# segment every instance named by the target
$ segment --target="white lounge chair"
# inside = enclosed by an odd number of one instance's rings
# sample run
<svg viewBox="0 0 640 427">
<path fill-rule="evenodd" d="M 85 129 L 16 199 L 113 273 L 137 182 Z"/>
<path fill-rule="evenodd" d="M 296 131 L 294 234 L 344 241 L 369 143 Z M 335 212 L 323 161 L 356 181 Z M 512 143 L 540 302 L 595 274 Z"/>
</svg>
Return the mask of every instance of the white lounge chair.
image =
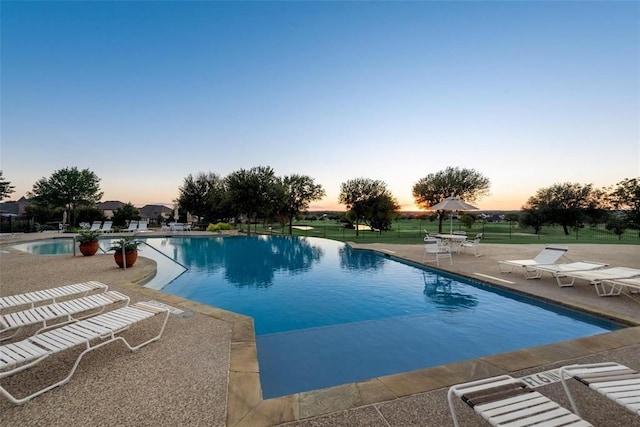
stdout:
<svg viewBox="0 0 640 427">
<path fill-rule="evenodd" d="M 640 277 L 635 277 L 633 278 L 623 279 L 607 280 L 603 280 L 600 286 L 606 289 L 608 285 L 609 292 L 613 295 L 619 295 L 625 287 L 631 291 L 640 292 Z"/>
<path fill-rule="evenodd" d="M 159 339 L 163 334 L 169 315 L 170 310 L 145 303 L 135 304 L 105 313 L 35 335 L 21 341 L 0 346 L 0 379 L 14 375 L 40 363 L 52 354 L 62 352 L 80 346 L 85 346 L 84 350 L 78 355 L 68 375 L 60 381 L 45 387 L 27 396 L 20 398 L 14 396 L 0 384 L 0 393 L 15 404 L 22 404 L 37 396 L 66 383 L 70 380 L 84 355 L 93 350 L 118 340 L 122 341 L 132 351 Z M 140 344 L 132 346 L 124 337 L 117 335 L 141 321 L 161 314 L 165 315 L 160 332 L 152 338 Z"/>
<path fill-rule="evenodd" d="M 102 221 L 93 221 L 93 222 L 90 228 L 90 231 L 96 231 L 101 229 Z"/>
<path fill-rule="evenodd" d="M 501 273 L 510 273 L 517 267 L 522 268 L 525 277 L 530 279 L 531 271 L 528 267 L 539 265 L 545 265 L 554 264 L 568 251 L 568 247 L 560 246 L 550 246 L 545 247 L 535 258 L 531 259 L 511 260 L 498 261 L 498 266 Z"/>
<path fill-rule="evenodd" d="M 148 225 L 146 221 L 139 221 L 137 231 L 140 232 L 147 232 L 152 231 L 148 229 Z"/>
<path fill-rule="evenodd" d="M 452 258 L 451 249 L 448 245 L 444 245 L 437 239 L 429 237 L 425 237 L 424 241 L 425 243 L 425 251 L 423 257 L 423 262 L 436 261 L 436 265 L 439 266 L 439 260 L 442 258 L 449 258 L 452 265 Z M 428 259 L 432 255 L 434 259 Z"/>
<path fill-rule="evenodd" d="M 536 266 L 529 266 L 528 269 L 536 274 L 527 278 L 534 279 L 541 278 L 544 273 L 549 273 L 556 279 L 559 286 L 564 287 L 573 286 L 573 280 L 569 283 L 564 282 L 560 279 L 567 277 L 565 273 L 597 270 L 609 266 L 605 263 L 600 263 L 585 261 L 580 262 L 575 262 L 563 264 L 540 265 Z"/>
<path fill-rule="evenodd" d="M 128 228 L 126 229 L 120 230 L 123 232 L 136 232 L 138 228 L 138 221 L 132 220 L 130 222 L 129 220 Z"/>
<path fill-rule="evenodd" d="M 479 380 L 453 386 L 448 390 L 448 402 L 455 427 L 460 427 L 454 403 L 454 396 L 459 398 L 473 409 L 493 426 L 524 426 L 543 425 L 549 427 L 587 427 L 592 425 L 581 418 L 540 393 L 530 388 L 523 382 L 508 375 L 503 375 L 495 377 Z"/>
<path fill-rule="evenodd" d="M 635 414 L 640 416 L 640 373 L 623 365 L 613 362 L 600 363 L 565 366 L 560 369 L 559 374 L 564 389 L 571 404 L 574 413 L 579 414 L 578 408 L 567 384 L 566 380 L 570 378 L 574 378 Z"/>
<path fill-rule="evenodd" d="M 101 232 L 105 233 L 109 233 L 113 231 L 112 228 L 113 221 L 105 221 L 100 230 Z"/>
<path fill-rule="evenodd" d="M 598 296 L 615 296 L 620 294 L 622 288 L 617 286 L 610 287 L 610 284 L 613 280 L 628 279 L 640 276 L 640 269 L 625 267 L 614 267 L 588 271 L 582 271 L 564 272 L 562 275 L 572 280 L 564 284 L 564 286 L 569 286 L 573 284 L 576 279 L 586 280 L 595 287 Z"/>
<path fill-rule="evenodd" d="M 89 281 L 71 285 L 18 294 L 2 297 L 0 297 L 0 312 L 10 308 L 15 309 L 22 306 L 27 305 L 32 308 L 37 304 L 55 302 L 60 300 L 68 299 L 69 297 L 84 296 L 93 291 L 103 292 L 108 289 L 107 285 L 96 281 Z"/>
<path fill-rule="evenodd" d="M 80 320 L 85 317 L 87 312 L 91 312 L 90 316 L 97 314 L 103 311 L 108 307 L 121 303 L 128 305 L 129 301 L 129 297 L 116 291 L 108 291 L 106 292 L 87 296 L 32 308 L 26 310 L 8 313 L 0 316 L 0 341 L 4 341 L 12 338 L 24 327 L 41 324 L 41 329 L 35 332 L 37 334 L 43 330 Z M 56 322 L 53 326 L 48 323 L 52 321 Z"/>
</svg>

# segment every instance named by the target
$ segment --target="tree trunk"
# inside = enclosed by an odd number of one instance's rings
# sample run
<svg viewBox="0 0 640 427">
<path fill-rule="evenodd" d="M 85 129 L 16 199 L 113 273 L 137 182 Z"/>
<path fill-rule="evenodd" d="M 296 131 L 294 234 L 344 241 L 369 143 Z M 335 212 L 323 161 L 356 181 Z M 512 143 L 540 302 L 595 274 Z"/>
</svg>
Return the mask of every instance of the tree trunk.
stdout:
<svg viewBox="0 0 640 427">
<path fill-rule="evenodd" d="M 290 216 L 289 219 L 289 235 L 292 235 L 292 224 L 293 216 Z"/>
</svg>

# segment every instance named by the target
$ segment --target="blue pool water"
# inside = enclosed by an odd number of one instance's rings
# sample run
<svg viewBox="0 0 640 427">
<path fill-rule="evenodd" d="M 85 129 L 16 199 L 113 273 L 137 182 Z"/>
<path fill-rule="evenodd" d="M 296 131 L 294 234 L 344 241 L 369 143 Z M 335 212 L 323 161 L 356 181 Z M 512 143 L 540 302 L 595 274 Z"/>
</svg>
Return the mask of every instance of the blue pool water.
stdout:
<svg viewBox="0 0 640 427">
<path fill-rule="evenodd" d="M 315 238 L 303 238 L 238 236 L 222 238 L 182 237 L 147 240 L 156 248 L 187 266 L 189 270 L 161 290 L 168 293 L 254 317 L 263 396 L 267 398 L 474 358 L 601 333 L 618 328 L 616 324 L 529 299 L 472 281 L 403 263 L 372 252 L 355 250 L 339 242 Z"/>
</svg>

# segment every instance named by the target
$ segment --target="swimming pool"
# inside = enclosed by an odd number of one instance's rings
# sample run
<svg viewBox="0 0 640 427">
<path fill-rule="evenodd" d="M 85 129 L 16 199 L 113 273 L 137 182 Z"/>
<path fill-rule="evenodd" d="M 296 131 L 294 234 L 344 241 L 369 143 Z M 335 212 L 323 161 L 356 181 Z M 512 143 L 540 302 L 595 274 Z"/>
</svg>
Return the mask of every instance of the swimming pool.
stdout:
<svg viewBox="0 0 640 427">
<path fill-rule="evenodd" d="M 189 270 L 163 288 L 165 292 L 254 317 L 263 396 L 268 398 L 463 360 L 581 337 L 617 329 L 618 325 L 516 295 L 476 282 L 397 261 L 369 251 L 354 250 L 339 242 L 316 238 L 259 237 L 238 236 L 234 237 L 184 237 L 148 239 L 153 246 L 187 266 Z"/>
</svg>

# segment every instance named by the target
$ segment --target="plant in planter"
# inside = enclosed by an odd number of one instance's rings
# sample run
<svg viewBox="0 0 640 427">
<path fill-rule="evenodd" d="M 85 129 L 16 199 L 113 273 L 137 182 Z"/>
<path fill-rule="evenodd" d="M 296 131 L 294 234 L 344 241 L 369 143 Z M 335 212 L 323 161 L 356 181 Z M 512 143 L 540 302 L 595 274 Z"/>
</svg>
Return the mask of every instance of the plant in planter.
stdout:
<svg viewBox="0 0 640 427">
<path fill-rule="evenodd" d="M 114 250 L 114 259 L 119 268 L 132 267 L 137 259 L 138 251 L 138 247 L 141 242 L 135 240 L 136 235 L 125 237 L 119 240 L 112 241 L 111 245 L 108 250 L 110 251 Z"/>
<path fill-rule="evenodd" d="M 76 240 L 80 243 L 79 248 L 81 253 L 85 256 L 90 256 L 95 255 L 99 248 L 99 243 L 98 239 L 101 231 L 96 230 L 92 231 L 88 230 L 81 230 L 76 238 Z"/>
</svg>

